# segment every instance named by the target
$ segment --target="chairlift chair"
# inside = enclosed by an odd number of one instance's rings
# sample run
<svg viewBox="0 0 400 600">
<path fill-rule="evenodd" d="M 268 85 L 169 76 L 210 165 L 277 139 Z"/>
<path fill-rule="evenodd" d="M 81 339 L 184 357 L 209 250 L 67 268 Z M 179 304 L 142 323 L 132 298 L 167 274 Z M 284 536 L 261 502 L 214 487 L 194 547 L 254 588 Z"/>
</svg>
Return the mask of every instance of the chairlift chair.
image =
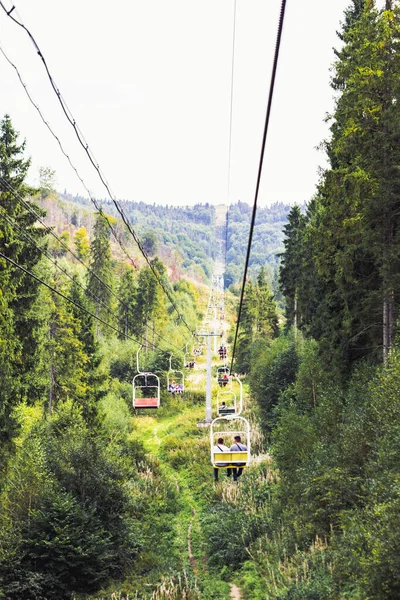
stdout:
<svg viewBox="0 0 400 600">
<path fill-rule="evenodd" d="M 185 368 L 192 369 L 193 369 L 196 363 L 196 356 L 193 354 L 189 354 L 185 353 L 184 358 L 184 364 Z"/>
<path fill-rule="evenodd" d="M 243 407 L 243 392 L 242 383 L 235 373 L 229 377 L 230 389 L 221 391 L 217 394 L 217 408 L 218 416 L 230 415 L 234 416 L 238 416 L 242 413 Z M 236 382 L 238 386 L 232 384 Z"/>
<path fill-rule="evenodd" d="M 172 369 L 172 363 L 171 365 L 172 357 L 172 353 L 169 358 L 169 370 L 167 374 L 167 390 L 172 394 L 176 393 L 180 394 L 184 392 L 184 385 L 185 387 L 184 378 L 184 373 L 179 370 Z"/>
<path fill-rule="evenodd" d="M 236 395 L 233 391 L 229 390 L 230 391 L 222 391 L 217 394 L 217 410 L 218 416 L 235 415 L 237 414 L 236 401 Z"/>
<path fill-rule="evenodd" d="M 157 409 L 160 405 L 160 380 L 158 376 L 151 372 L 144 372 L 140 371 L 139 362 L 139 353 L 142 347 L 140 346 L 137 352 L 137 370 L 138 372 L 133 379 L 133 405 L 134 409 L 144 408 L 149 409 Z"/>
<path fill-rule="evenodd" d="M 230 369 L 225 365 L 226 366 L 221 366 L 217 368 L 217 381 L 220 386 L 225 385 L 230 382 L 229 381 Z"/>
<path fill-rule="evenodd" d="M 218 417 L 211 422 L 210 429 L 211 462 L 214 468 L 244 468 L 249 465 L 251 458 L 251 435 L 249 422 L 245 418 L 238 416 L 225 416 L 223 417 Z M 228 452 L 215 452 L 214 448 L 217 444 L 218 438 L 223 438 L 226 446 L 231 447 L 235 445 L 234 437 L 238 434 L 241 438 L 241 443 L 247 447 L 247 450 L 237 450 L 233 449 Z"/>
</svg>

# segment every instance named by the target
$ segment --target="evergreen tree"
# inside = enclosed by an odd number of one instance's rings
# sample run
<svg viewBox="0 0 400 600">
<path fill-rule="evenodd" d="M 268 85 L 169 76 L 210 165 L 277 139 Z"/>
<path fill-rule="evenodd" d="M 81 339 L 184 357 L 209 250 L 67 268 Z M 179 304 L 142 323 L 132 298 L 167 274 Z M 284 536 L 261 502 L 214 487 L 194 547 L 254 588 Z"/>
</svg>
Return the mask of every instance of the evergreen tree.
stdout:
<svg viewBox="0 0 400 600">
<path fill-rule="evenodd" d="M 135 323 L 133 333 L 137 336 L 141 336 L 145 334 L 146 343 L 149 342 L 149 322 L 153 317 L 156 310 L 159 305 L 159 285 L 150 267 L 145 267 L 141 269 L 138 277 L 135 298 Z"/>
<path fill-rule="evenodd" d="M 297 328 L 298 312 L 298 291 L 299 283 L 302 273 L 302 251 L 303 235 L 305 224 L 305 218 L 302 214 L 298 206 L 293 206 L 290 211 L 288 217 L 288 221 L 284 228 L 285 235 L 284 244 L 285 250 L 282 256 L 279 278 L 280 285 L 286 300 L 286 311 L 287 326 L 293 325 L 295 333 Z"/>
<path fill-rule="evenodd" d="M 303 238 L 299 287 L 299 309 L 307 331 L 321 340 L 321 348 L 336 362 L 348 364 L 383 347 L 384 360 L 393 342 L 400 287 L 400 243 L 398 221 L 400 213 L 400 178 L 398 170 L 400 159 L 400 106 L 398 101 L 400 92 L 398 39 L 400 35 L 400 19 L 398 2 L 394 3 L 393 10 L 377 11 L 371 1 L 355 1 L 349 10 L 340 36 L 345 44 L 338 53 L 332 85 L 340 93 L 331 122 L 332 139 L 326 144 L 330 165 L 325 173 L 310 212 Z M 284 262 L 281 280 L 287 291 L 293 295 L 292 275 Z M 290 262 L 290 252 L 285 253 L 285 261 Z"/>
<path fill-rule="evenodd" d="M 12 437 L 12 408 L 20 399 L 35 400 L 41 392 L 41 387 L 30 383 L 36 381 L 37 355 L 38 345 L 42 344 L 42 334 L 44 325 L 41 312 L 32 310 L 38 294 L 38 283 L 19 269 L 3 259 L 0 263 L 0 299 L 2 306 L 0 321 L 0 357 L 2 377 L 2 385 L 0 389 L 0 434 L 4 440 Z M 23 158 L 26 143 L 18 144 L 18 134 L 13 127 L 9 116 L 5 115 L 0 125 L 0 216 L 5 213 L 16 225 L 15 230 L 10 223 L 0 219 L 0 251 L 5 255 L 30 271 L 34 270 L 41 258 L 40 248 L 46 246 L 45 232 L 36 226 L 36 217 L 27 209 L 28 204 L 42 217 L 45 213 L 28 197 L 35 191 L 24 183 L 31 161 Z M 22 238 L 17 232 L 17 227 L 28 233 L 31 239 Z"/>
<path fill-rule="evenodd" d="M 119 310 L 119 330 L 125 334 L 132 335 L 138 332 L 137 321 L 137 312 L 136 308 L 137 294 L 137 288 L 133 270 L 131 267 L 125 269 L 121 278 L 119 289 L 119 296 L 121 300 L 118 308 Z"/>
<path fill-rule="evenodd" d="M 49 292 L 48 304 L 51 308 L 49 319 L 49 340 L 48 344 L 49 366 L 49 412 L 51 413 L 55 405 L 61 400 L 71 397 L 74 402 L 78 401 L 80 405 L 87 406 L 89 402 L 88 397 L 92 391 L 88 383 L 88 378 L 90 370 L 90 359 L 85 349 L 94 351 L 95 347 L 93 336 L 93 325 L 90 315 L 86 318 L 81 315 L 77 318 L 78 309 L 58 295 L 53 292 Z M 61 290 L 67 297 L 71 297 L 71 291 L 61 280 L 57 279 L 58 273 L 52 278 L 52 286 Z M 76 290 L 77 286 L 73 284 L 72 293 L 77 301 L 82 301 Z"/>
<path fill-rule="evenodd" d="M 236 353 L 237 359 L 237 364 L 240 371 L 247 372 L 250 370 L 251 362 L 251 348 L 253 344 L 256 324 L 257 320 L 257 292 L 253 280 L 249 278 L 246 285 L 242 308 L 237 341 L 237 349 Z"/>
<path fill-rule="evenodd" d="M 256 290 L 257 296 L 257 335 L 269 340 L 270 340 L 276 336 L 278 332 L 278 317 L 276 304 L 270 291 L 266 277 L 265 268 L 262 266 L 257 278 L 257 286 Z"/>
<path fill-rule="evenodd" d="M 90 254 L 91 258 L 90 265 L 93 272 L 105 283 L 111 288 L 113 288 L 113 271 L 110 242 L 110 232 L 106 222 L 102 214 L 97 212 L 94 230 L 94 237 L 91 245 Z M 96 307 L 96 315 L 107 322 L 110 320 L 107 308 L 111 308 L 111 300 L 112 294 L 110 290 L 105 286 L 99 280 L 92 272 L 89 272 L 87 288 L 89 295 Z M 97 325 L 98 329 L 102 331 L 105 335 L 109 335 L 110 331 L 106 326 Z"/>
</svg>

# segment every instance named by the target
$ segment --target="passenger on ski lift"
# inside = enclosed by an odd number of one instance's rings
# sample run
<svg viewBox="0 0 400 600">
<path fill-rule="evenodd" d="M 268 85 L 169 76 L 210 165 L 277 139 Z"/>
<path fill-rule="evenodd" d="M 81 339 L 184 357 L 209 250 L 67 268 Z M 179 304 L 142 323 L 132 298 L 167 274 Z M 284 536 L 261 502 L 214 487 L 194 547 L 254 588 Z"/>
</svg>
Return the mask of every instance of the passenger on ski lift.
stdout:
<svg viewBox="0 0 400 600">
<path fill-rule="evenodd" d="M 228 447 L 224 445 L 224 442 L 223 438 L 218 438 L 217 443 L 214 447 L 213 450 L 214 453 L 222 453 L 229 452 L 229 448 Z M 218 468 L 214 467 L 214 481 L 217 482 L 218 480 Z M 227 471 L 227 476 L 230 477 L 232 472 L 232 469 L 228 468 Z M 224 466 L 224 464 L 222 463 L 214 463 L 218 466 Z M 233 470 L 236 471 L 236 469 Z"/>
<path fill-rule="evenodd" d="M 229 378 L 227 374 L 228 373 L 224 373 L 223 377 L 222 386 L 224 387 L 228 384 Z"/>
<path fill-rule="evenodd" d="M 231 445 L 230 450 L 232 452 L 240 452 L 247 451 L 247 446 L 241 442 L 241 436 L 237 434 L 234 438 L 234 443 Z M 238 468 L 232 469 L 233 473 L 233 480 L 236 481 L 242 475 L 243 471 L 243 466 L 247 463 L 243 463 L 237 462 L 239 463 L 234 463 Z"/>
</svg>

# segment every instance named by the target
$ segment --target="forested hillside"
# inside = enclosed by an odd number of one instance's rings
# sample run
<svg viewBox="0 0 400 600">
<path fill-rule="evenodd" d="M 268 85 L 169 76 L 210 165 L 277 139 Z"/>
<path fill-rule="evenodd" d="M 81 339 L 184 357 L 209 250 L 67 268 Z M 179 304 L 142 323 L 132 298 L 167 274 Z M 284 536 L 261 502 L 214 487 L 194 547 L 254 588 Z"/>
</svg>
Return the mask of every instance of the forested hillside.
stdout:
<svg viewBox="0 0 400 600">
<path fill-rule="evenodd" d="M 400 551 L 397 534 L 400 523 L 399 469 L 400 393 L 399 381 L 400 369 L 398 333 L 399 287 L 399 214 L 398 157 L 400 126 L 399 92 L 400 72 L 399 54 L 400 10 L 399 2 L 386 2 L 386 10 L 377 10 L 373 2 L 354 0 L 346 14 L 339 36 L 344 47 L 337 52 L 331 85 L 337 94 L 336 109 L 330 117 L 332 137 L 325 145 L 330 160 L 314 198 L 309 201 L 305 215 L 297 206 L 291 209 L 285 231 L 280 282 L 286 301 L 286 323 L 277 338 L 267 343 L 259 330 L 257 311 L 250 311 L 257 294 L 253 283 L 247 286 L 246 320 L 241 327 L 243 340 L 253 339 L 250 347 L 240 360 L 247 371 L 251 394 L 258 406 L 261 429 L 270 453 L 270 463 L 263 480 L 253 484 L 250 501 L 241 494 L 243 522 L 229 525 L 228 539 L 246 539 L 247 552 L 240 556 L 240 583 L 246 599 L 391 599 L 400 597 L 399 574 Z M 237 560 L 231 556 L 230 567 L 237 570 Z M 219 567 L 227 563 L 220 554 Z M 227 501 L 221 510 L 231 510 Z"/>
<path fill-rule="evenodd" d="M 0 600 L 389 600 L 400 598 L 400 485 L 400 317 L 400 179 L 400 0 L 387 0 L 383 9 L 370 0 L 352 0 L 341 25 L 331 84 L 337 101 L 330 117 L 331 137 L 323 143 L 330 161 L 306 206 L 259 208 L 248 277 L 239 296 L 252 208 L 242 201 L 231 205 L 226 221 L 221 206 L 175 208 L 123 201 L 123 208 L 142 240 L 140 250 L 110 202 L 94 212 L 87 200 L 54 193 L 51 171 L 42 171 L 40 190 L 26 184 L 29 165 L 24 142 L 7 114 L 0 125 Z"/>
<path fill-rule="evenodd" d="M 251 251 L 249 274 L 255 278 L 261 267 L 265 268 L 268 281 L 273 288 L 275 293 L 279 293 L 277 278 L 280 260 L 280 254 L 283 249 L 283 229 L 286 223 L 290 207 L 281 203 L 275 203 L 267 207 L 259 207 L 257 211 Z M 251 220 L 252 207 L 246 203 L 240 201 L 230 206 L 227 221 L 227 267 L 225 279 L 227 287 L 233 283 L 241 283 Z"/>
<path fill-rule="evenodd" d="M 166 206 L 124 200 L 122 203 L 126 214 L 141 237 L 149 242 L 148 249 L 156 248 L 160 256 L 176 272 L 182 272 L 193 278 L 209 278 L 211 274 L 212 264 L 217 252 L 215 221 L 215 207 L 208 204 L 182 207 Z M 268 207 L 261 207 L 257 214 L 250 265 L 251 276 L 256 276 L 261 266 L 265 267 L 268 280 L 278 294 L 277 278 L 279 263 L 279 254 L 283 249 L 283 230 L 290 207 L 283 204 L 275 203 Z M 224 236 L 227 242 L 227 270 L 225 278 L 226 288 L 235 283 L 234 289 L 240 286 L 242 278 L 252 210 L 249 204 L 240 201 L 229 206 L 227 218 L 227 231 L 224 223 Z M 51 206 L 48 200 L 45 204 L 50 219 L 58 221 L 57 228 L 61 234 L 64 230 L 69 236 L 74 236 L 77 228 L 84 228 L 90 232 L 93 224 L 92 212 L 93 208 L 89 199 L 64 193 L 59 195 L 59 210 L 58 219 L 54 211 L 54 198 Z M 117 229 L 124 243 L 130 244 L 129 234 L 125 228 L 118 226 L 118 213 L 111 202 L 103 202 L 104 210 L 117 219 Z M 132 252 L 136 253 L 136 249 L 132 248 Z"/>
</svg>

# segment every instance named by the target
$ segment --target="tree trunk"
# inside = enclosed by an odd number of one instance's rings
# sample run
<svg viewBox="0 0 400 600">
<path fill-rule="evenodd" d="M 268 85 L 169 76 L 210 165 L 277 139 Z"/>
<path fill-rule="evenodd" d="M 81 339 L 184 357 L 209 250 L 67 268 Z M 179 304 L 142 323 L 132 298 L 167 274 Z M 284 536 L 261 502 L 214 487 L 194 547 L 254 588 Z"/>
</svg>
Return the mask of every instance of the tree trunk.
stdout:
<svg viewBox="0 0 400 600">
<path fill-rule="evenodd" d="M 394 292 L 395 291 L 391 290 L 385 293 L 383 303 L 383 361 L 386 366 L 388 358 L 389 353 L 394 341 L 395 329 L 395 315 L 394 296 Z"/>
<path fill-rule="evenodd" d="M 388 308 L 387 295 L 385 294 L 383 302 L 383 361 L 386 366 L 387 362 L 389 350 L 388 326 Z"/>
<path fill-rule="evenodd" d="M 50 349 L 50 355 L 49 378 L 49 411 L 50 417 L 52 414 L 53 403 L 54 383 L 55 379 L 54 366 L 54 347 L 52 342 L 54 335 L 54 323 L 51 319 L 49 331 Z"/>
<path fill-rule="evenodd" d="M 297 290 L 295 290 L 294 301 L 293 321 L 293 326 L 294 338 L 295 343 L 297 339 Z"/>
</svg>

